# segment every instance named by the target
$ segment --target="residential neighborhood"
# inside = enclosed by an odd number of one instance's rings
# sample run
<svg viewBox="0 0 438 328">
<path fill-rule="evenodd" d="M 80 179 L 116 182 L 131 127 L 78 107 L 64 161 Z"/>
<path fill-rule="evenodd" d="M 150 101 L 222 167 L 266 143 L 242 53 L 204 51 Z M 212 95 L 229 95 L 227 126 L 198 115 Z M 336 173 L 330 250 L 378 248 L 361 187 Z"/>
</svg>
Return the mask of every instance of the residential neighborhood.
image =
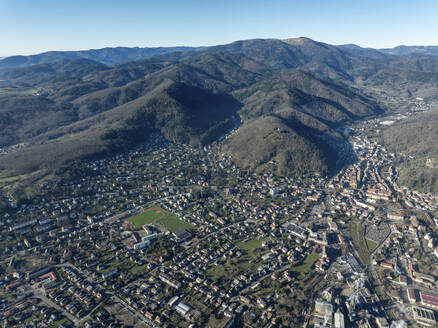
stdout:
<svg viewBox="0 0 438 328">
<path fill-rule="evenodd" d="M 158 134 L 152 136 L 148 143 L 128 152 L 106 159 L 77 163 L 67 172 L 65 180 L 40 182 L 40 194 L 30 203 L 21 204 L 10 198 L 10 211 L 1 214 L 0 252 L 0 317 L 3 327 L 297 327 L 388 327 L 392 324 L 405 324 L 415 327 L 436 327 L 435 311 L 438 307 L 438 227 L 437 223 L 438 196 L 419 192 L 397 184 L 397 171 L 393 163 L 395 155 L 365 136 L 365 131 L 380 123 L 360 120 L 349 127 L 353 148 L 344 156 L 350 163 L 332 177 L 280 177 L 268 171 L 261 173 L 239 168 L 217 144 L 201 148 L 167 142 Z"/>
</svg>

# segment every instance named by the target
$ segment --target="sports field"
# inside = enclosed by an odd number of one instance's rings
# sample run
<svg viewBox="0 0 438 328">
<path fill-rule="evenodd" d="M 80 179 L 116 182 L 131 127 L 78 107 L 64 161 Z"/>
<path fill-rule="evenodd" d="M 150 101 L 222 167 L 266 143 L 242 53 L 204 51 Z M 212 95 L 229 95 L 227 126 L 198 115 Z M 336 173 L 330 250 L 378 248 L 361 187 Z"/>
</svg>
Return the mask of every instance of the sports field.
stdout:
<svg viewBox="0 0 438 328">
<path fill-rule="evenodd" d="M 146 224 L 157 223 L 162 225 L 168 230 L 172 232 L 176 232 L 184 229 L 187 230 L 192 230 L 196 228 L 194 226 L 180 219 L 173 214 L 157 206 L 154 206 L 147 209 L 142 213 L 134 216 L 127 219 L 128 222 L 132 223 L 135 229 L 139 229 Z"/>
</svg>

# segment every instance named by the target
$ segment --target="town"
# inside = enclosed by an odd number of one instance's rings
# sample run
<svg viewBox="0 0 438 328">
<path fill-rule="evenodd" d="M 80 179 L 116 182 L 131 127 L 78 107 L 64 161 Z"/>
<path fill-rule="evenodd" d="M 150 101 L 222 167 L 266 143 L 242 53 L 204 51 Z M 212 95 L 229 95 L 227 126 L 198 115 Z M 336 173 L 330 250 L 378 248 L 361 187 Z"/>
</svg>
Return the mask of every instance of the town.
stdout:
<svg viewBox="0 0 438 328">
<path fill-rule="evenodd" d="M 438 196 L 419 192 L 397 184 L 397 171 L 393 163 L 396 156 L 366 136 L 366 132 L 382 125 L 378 120 L 356 122 L 349 127 L 352 148 L 345 156 L 350 163 L 332 177 L 279 177 L 267 170 L 262 173 L 236 166 L 229 155 L 221 152 L 218 144 L 200 148 L 166 142 L 159 134 L 153 135 L 147 144 L 108 159 L 76 163 L 64 173 L 63 179 L 40 181 L 38 196 L 29 203 L 18 203 L 11 195 L 8 199 L 10 210 L 0 215 L 0 320 L 5 327 L 351 327 L 436 327 L 435 312 L 438 308 L 438 224 L 437 220 Z"/>
</svg>

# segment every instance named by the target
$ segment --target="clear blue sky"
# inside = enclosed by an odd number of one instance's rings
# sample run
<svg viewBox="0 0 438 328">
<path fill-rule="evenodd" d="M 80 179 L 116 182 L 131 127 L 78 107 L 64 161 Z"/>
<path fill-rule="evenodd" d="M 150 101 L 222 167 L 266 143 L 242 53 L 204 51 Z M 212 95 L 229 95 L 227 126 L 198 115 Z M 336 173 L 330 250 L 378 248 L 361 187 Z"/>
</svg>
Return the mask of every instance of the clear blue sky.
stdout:
<svg viewBox="0 0 438 328">
<path fill-rule="evenodd" d="M 210 45 L 227 43 L 237 40 L 255 38 L 284 38 L 306 36 L 319 41 L 334 44 L 354 43 L 365 47 L 391 47 L 402 44 L 413 45 L 438 45 L 438 0 L 303 0 L 299 1 L 267 0 L 105 0 L 0 0 L 0 56 L 38 53 L 51 50 L 73 50 L 119 46 L 141 46 Z"/>
</svg>

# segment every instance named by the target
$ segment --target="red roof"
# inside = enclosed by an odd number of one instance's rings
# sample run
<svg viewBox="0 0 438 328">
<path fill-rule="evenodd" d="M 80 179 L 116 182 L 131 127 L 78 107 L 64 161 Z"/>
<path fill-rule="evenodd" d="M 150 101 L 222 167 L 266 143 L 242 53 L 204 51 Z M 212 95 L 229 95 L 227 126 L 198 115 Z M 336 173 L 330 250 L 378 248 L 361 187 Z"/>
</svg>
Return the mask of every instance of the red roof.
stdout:
<svg viewBox="0 0 438 328">
<path fill-rule="evenodd" d="M 53 281 L 57 280 L 57 278 L 54 272 L 52 271 L 50 272 L 49 272 L 40 276 L 39 279 L 39 280 L 43 280 L 50 277 Z"/>
<path fill-rule="evenodd" d="M 391 263 L 385 262 L 381 262 L 381 265 L 385 267 L 392 268 L 393 268 L 393 264 Z"/>
<path fill-rule="evenodd" d="M 22 282 L 18 281 L 15 282 L 10 284 L 5 288 L 6 290 L 7 291 L 11 290 L 18 286 L 22 284 Z"/>
<path fill-rule="evenodd" d="M 408 298 L 410 299 L 414 299 L 414 300 L 416 299 L 415 294 L 415 293 L 414 289 L 410 288 L 407 289 L 408 293 Z"/>
<path fill-rule="evenodd" d="M 433 306 L 437 306 L 438 308 L 438 295 L 427 292 L 421 291 L 420 294 L 421 299 L 423 303 Z"/>
</svg>

